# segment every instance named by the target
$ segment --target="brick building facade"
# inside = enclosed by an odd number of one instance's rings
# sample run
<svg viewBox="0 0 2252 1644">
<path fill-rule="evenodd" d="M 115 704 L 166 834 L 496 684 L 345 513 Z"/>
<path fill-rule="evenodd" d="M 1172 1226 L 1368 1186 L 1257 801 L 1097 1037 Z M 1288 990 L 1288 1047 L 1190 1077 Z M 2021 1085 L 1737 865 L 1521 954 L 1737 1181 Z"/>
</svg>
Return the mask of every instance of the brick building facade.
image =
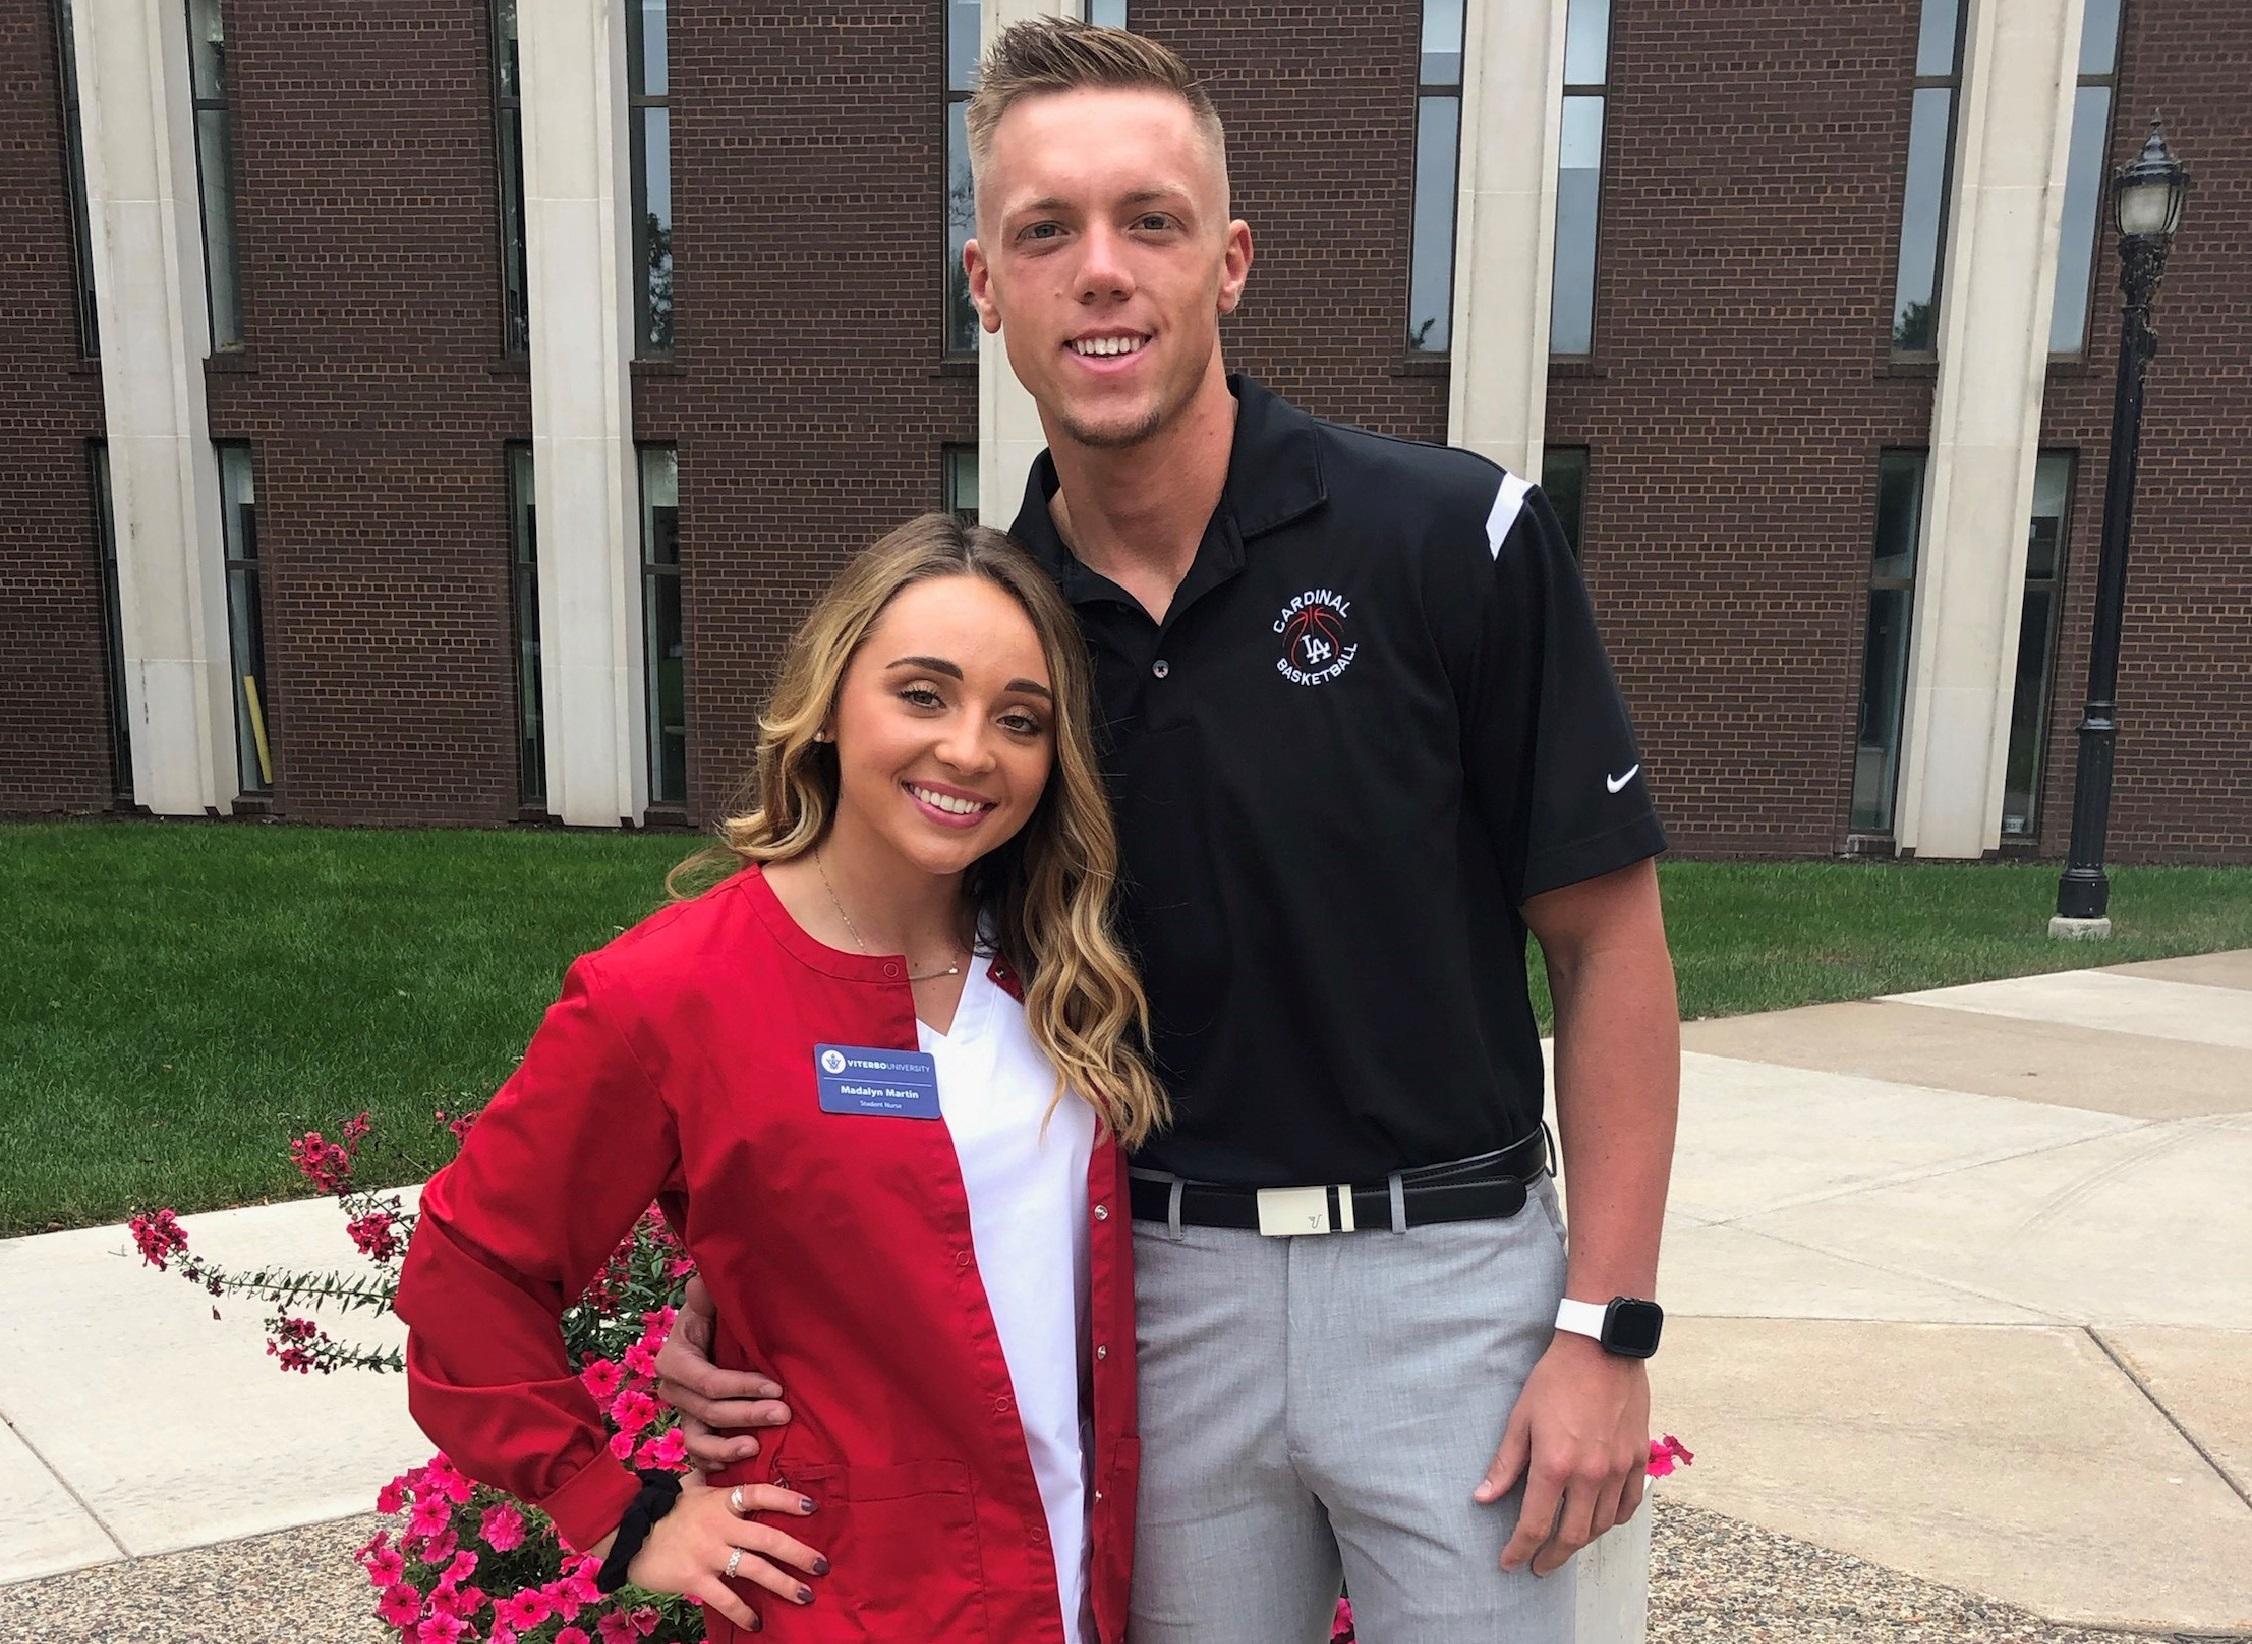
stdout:
<svg viewBox="0 0 2252 1644">
<path fill-rule="evenodd" d="M 570 410 L 555 411 L 539 305 L 577 299 L 559 229 L 531 232 L 532 345 L 508 346 L 509 123 L 496 101 L 511 6 L 479 0 L 223 0 L 240 347 L 178 338 L 186 422 L 141 428 L 161 373 L 82 337 L 69 106 L 85 127 L 99 313 L 143 342 L 123 273 L 136 242 L 113 173 L 131 136 L 88 103 L 120 95 L 133 41 L 88 36 L 89 1 L 12 0 L 0 28 L 21 92 L 0 108 L 0 281 L 16 323 L 0 346 L 0 813 L 263 811 L 290 821 L 496 826 L 554 814 L 575 753 L 549 748 L 546 784 L 523 779 L 523 669 L 545 669 L 548 731 L 564 734 L 558 606 L 517 602 L 510 445 L 538 448 L 541 583 L 557 577 L 548 535 L 578 528 Z M 1582 558 L 1677 846 L 1693 854 L 1808 855 L 1892 849 L 1891 829 L 1856 826 L 1881 459 L 1932 445 L 1941 361 L 1895 347 L 1895 293 L 1924 13 L 1942 0 L 1718 1 L 1694 7 L 1611 0 L 1605 57 L 1591 349 L 1548 359 L 1538 450 L 1585 450 Z M 950 452 L 980 445 L 978 364 L 945 349 L 947 5 L 648 3 L 633 24 L 663 28 L 671 349 L 623 364 L 603 460 L 630 528 L 636 447 L 674 448 L 686 784 L 639 769 L 595 818 L 702 824 L 745 769 L 760 696 L 803 605 L 847 553 L 942 498 Z M 2196 180 L 2159 302 L 2125 642 L 2114 857 L 2252 862 L 2252 354 L 2252 139 L 2240 116 L 2252 69 L 2252 12 L 2214 0 L 2125 0 L 2111 80 L 2105 171 L 2133 156 L 2153 108 Z M 1222 333 L 1232 360 L 1321 414 L 1420 439 L 1455 432 L 1462 361 L 1405 347 L 1429 7 L 1131 3 L 1129 20 L 1207 73 L 1229 128 L 1235 197 L 1259 250 L 1245 305 Z M 152 798 L 173 689 L 143 604 L 166 596 L 141 523 L 215 503 L 196 443 L 246 442 L 255 479 L 255 565 L 263 633 L 259 754 L 205 713 L 205 801 Z M 2093 246 L 2095 298 L 2083 352 L 2050 360 L 2037 402 L 2039 451 L 2072 458 L 2035 805 L 1989 854 L 2064 852 L 2116 357 L 2115 257 L 2108 231 Z M 645 761 L 662 737 L 647 708 L 671 642 L 629 598 L 585 667 L 626 705 L 596 743 Z M 94 446 L 133 444 L 122 615 L 108 612 Z M 225 676 L 233 605 L 214 592 L 188 624 L 196 665 Z M 525 39 L 525 143 L 547 167 L 564 126 L 530 106 L 552 47 Z M 614 587 L 653 600 L 646 545 L 610 529 Z M 169 135 L 183 245 L 196 236 L 195 142 Z M 229 551 L 214 517 L 183 526 L 184 564 Z M 1457 257 L 1458 314 L 1501 283 Z M 629 125 L 649 98 L 646 77 L 599 95 Z M 527 609 L 547 621 L 544 665 L 520 642 Z M 79 69 L 66 98 L 59 25 L 77 29 Z M 171 311 L 206 300 L 191 265 Z M 146 57 L 182 73 L 183 47 L 162 41 Z M 1976 42 L 1982 0 L 1963 0 L 1962 39 Z M 2109 0 L 2050 0 L 2085 22 Z M 143 746 L 112 755 L 117 718 Z M 1471 8 L 1499 28 L 1514 0 Z"/>
</svg>

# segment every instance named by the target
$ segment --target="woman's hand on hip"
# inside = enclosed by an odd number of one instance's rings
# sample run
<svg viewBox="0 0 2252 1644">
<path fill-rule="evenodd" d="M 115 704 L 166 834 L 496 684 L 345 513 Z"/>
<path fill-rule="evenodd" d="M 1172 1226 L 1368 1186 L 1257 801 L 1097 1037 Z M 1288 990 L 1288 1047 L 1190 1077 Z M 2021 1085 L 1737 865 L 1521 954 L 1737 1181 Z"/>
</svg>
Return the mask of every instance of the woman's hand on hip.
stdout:
<svg viewBox="0 0 2252 1644">
<path fill-rule="evenodd" d="M 710 1472 L 756 1455 L 761 1446 L 745 1429 L 782 1426 L 792 1418 L 779 1386 L 762 1374 L 721 1369 L 710 1358 L 716 1315 L 713 1303 L 700 1277 L 691 1277 L 672 1332 L 657 1358 L 657 1396 L 679 1412 L 691 1462 L 701 1471 Z"/>
<path fill-rule="evenodd" d="M 795 1605 L 813 1603 L 813 1591 L 805 1578 L 827 1574 L 827 1558 L 770 1521 L 770 1516 L 803 1517 L 815 1511 L 815 1503 L 800 1492 L 757 1483 L 727 1488 L 708 1486 L 692 1475 L 683 1479 L 680 1499 L 654 1526 L 626 1572 L 629 1581 L 647 1591 L 685 1595 L 724 1615 L 741 1628 L 756 1630 L 761 1624 L 752 1609 L 726 1584 L 728 1578 L 749 1582 Z"/>
</svg>

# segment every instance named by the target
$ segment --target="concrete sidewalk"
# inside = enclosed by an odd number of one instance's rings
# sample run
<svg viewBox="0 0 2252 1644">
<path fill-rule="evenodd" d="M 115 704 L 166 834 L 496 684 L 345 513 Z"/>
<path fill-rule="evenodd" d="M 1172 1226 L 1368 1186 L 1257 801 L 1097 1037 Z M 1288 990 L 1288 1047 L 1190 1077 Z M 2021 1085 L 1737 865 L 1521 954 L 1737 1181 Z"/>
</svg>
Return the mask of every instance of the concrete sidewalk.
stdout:
<svg viewBox="0 0 2252 1644">
<path fill-rule="evenodd" d="M 1699 1461 L 1661 1487 L 1671 1500 L 2065 1622 L 2166 1633 L 2252 1629 L 2252 952 L 1983 984 L 1893 999 L 1691 1024 L 1685 1030 L 1683 1126 L 1661 1293 L 1675 1320 L 1655 1369 L 1656 1424 L 1690 1444 Z M 0 1584 L 366 1513 L 379 1484 L 429 1451 L 405 1414 L 399 1377 L 285 1377 L 262 1354 L 256 1308 L 230 1307 L 223 1322 L 188 1284 L 144 1270 L 120 1227 L 0 1242 Z M 356 1264 L 333 1205 L 314 1201 L 187 1218 L 193 1247 L 224 1263 Z M 1742 1637 L 1779 1601 L 1774 1588 L 1746 1581 Z M 359 1317 L 335 1328 L 396 1340 Z"/>
</svg>

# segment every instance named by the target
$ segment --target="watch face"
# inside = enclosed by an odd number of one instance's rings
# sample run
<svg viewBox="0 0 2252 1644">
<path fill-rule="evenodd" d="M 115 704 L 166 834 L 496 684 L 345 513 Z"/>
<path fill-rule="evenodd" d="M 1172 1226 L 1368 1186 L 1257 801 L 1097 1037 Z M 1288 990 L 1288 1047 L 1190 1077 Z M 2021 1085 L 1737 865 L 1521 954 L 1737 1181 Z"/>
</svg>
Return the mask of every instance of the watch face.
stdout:
<svg viewBox="0 0 2252 1644">
<path fill-rule="evenodd" d="M 1663 1321 L 1663 1310 L 1655 1303 L 1624 1298 L 1614 1299 L 1608 1308 L 1602 1345 L 1612 1352 L 1626 1356 L 1645 1358 L 1653 1356 L 1659 1345 Z"/>
</svg>

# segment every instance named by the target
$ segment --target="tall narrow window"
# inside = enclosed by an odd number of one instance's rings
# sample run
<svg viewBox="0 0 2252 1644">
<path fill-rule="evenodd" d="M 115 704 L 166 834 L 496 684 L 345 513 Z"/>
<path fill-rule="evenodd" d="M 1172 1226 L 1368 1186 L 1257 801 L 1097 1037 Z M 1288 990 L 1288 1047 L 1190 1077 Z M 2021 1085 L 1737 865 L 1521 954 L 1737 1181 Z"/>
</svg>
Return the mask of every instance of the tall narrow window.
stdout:
<svg viewBox="0 0 2252 1644">
<path fill-rule="evenodd" d="M 978 516 L 979 477 L 978 448 L 973 445 L 947 445 L 942 448 L 942 508 L 966 523 L 976 523 Z"/>
<path fill-rule="evenodd" d="M 1926 458 L 1923 452 L 1889 451 L 1881 455 L 1849 827 L 1856 832 L 1889 833 L 1893 824 L 1921 515 L 1921 495 Z"/>
<path fill-rule="evenodd" d="M 1444 355 L 1450 348 L 1464 19 L 1462 0 L 1425 0 L 1422 13 L 1410 255 L 1407 348 L 1412 353 Z"/>
<path fill-rule="evenodd" d="M 2056 632 L 2061 602 L 2075 457 L 2069 452 L 2042 453 L 2037 459 L 2013 699 L 2002 824 L 2004 835 L 2026 838 L 2037 833 Z"/>
<path fill-rule="evenodd" d="M 520 63 L 516 0 L 494 0 L 491 11 L 500 217 L 500 248 L 503 285 L 504 353 L 515 358 L 529 354 L 529 321 Z"/>
<path fill-rule="evenodd" d="M 83 357 L 92 358 L 100 354 L 81 126 L 75 71 L 73 0 L 57 0 L 54 19 L 57 35 L 69 187 L 73 207 L 75 263 L 80 350 Z"/>
<path fill-rule="evenodd" d="M 667 0 L 629 0 L 626 9 L 636 258 L 637 357 L 662 357 L 670 354 L 674 339 L 674 301 Z"/>
<path fill-rule="evenodd" d="M 943 345 L 946 354 L 967 355 L 976 352 L 980 330 L 963 263 L 963 249 L 974 234 L 974 189 L 966 126 L 966 105 L 975 85 L 982 42 L 982 0 L 945 0 L 945 243 Z"/>
<path fill-rule="evenodd" d="M 266 677 L 251 448 L 242 442 L 218 443 L 233 682 L 236 713 L 238 781 L 243 793 L 262 793 L 272 789 L 274 772 L 271 732 L 273 705 Z"/>
<path fill-rule="evenodd" d="M 1127 0 L 1089 0 L 1087 7 L 1087 20 L 1095 25 L 1120 29 L 1129 28 Z"/>
<path fill-rule="evenodd" d="M 1557 204 L 1550 349 L 1553 355 L 1578 356 L 1592 354 L 1601 178 L 1608 79 L 1610 0 L 1570 0 L 1568 10 L 1562 117 L 1558 163 Z"/>
<path fill-rule="evenodd" d="M 2116 87 L 2121 0 L 2086 0 L 2054 295 L 2050 352 L 2075 356 L 2085 350 L 2099 211 L 2105 180 L 2105 161 Z"/>
<path fill-rule="evenodd" d="M 220 0 L 186 0 L 197 158 L 205 257 L 207 302 L 212 347 L 238 347 L 243 339 L 234 222 L 234 182 L 224 26 Z"/>
<path fill-rule="evenodd" d="M 521 801 L 526 807 L 543 806 L 546 798 L 544 721 L 543 716 L 533 454 L 529 444 L 514 442 L 507 444 L 511 522 L 511 582 L 518 713 L 519 788 Z"/>
<path fill-rule="evenodd" d="M 109 700 L 114 793 L 129 794 L 132 790 L 129 703 L 124 680 L 121 605 L 110 476 L 106 442 L 93 441 L 89 443 L 89 470 L 104 594 L 105 659 Z"/>
<path fill-rule="evenodd" d="M 640 447 L 640 473 L 645 665 L 651 802 L 665 804 L 686 803 L 684 645 L 680 572 L 677 448 L 669 446 Z"/>
<path fill-rule="evenodd" d="M 1541 487 L 1558 516 L 1574 559 L 1582 557 L 1582 522 L 1590 465 L 1590 449 L 1584 446 L 1547 446 L 1544 451 Z"/>
<path fill-rule="evenodd" d="M 1911 107 L 1908 159 L 1893 308 L 1892 345 L 1894 353 L 1913 356 L 1934 354 L 1937 344 L 1937 313 L 1942 274 L 1953 156 L 1956 94 L 1959 84 L 1962 24 L 1960 0 L 1922 0 Z"/>
</svg>

